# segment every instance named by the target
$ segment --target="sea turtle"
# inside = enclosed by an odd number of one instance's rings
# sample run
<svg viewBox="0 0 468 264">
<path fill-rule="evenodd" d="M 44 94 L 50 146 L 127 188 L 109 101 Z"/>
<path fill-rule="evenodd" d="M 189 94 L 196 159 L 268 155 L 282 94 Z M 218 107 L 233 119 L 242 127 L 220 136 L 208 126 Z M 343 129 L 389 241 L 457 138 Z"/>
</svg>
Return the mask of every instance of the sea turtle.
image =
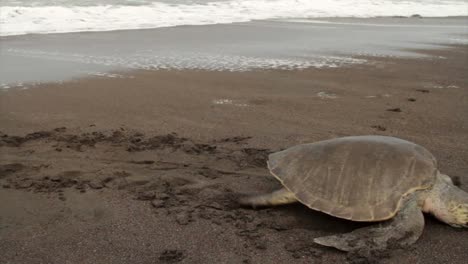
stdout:
<svg viewBox="0 0 468 264">
<path fill-rule="evenodd" d="M 422 233 L 424 226 L 423 213 L 431 213 L 438 219 L 454 227 L 468 227 L 468 194 L 453 184 L 451 178 L 439 172 L 435 157 L 422 146 L 399 138 L 384 136 L 350 136 L 295 146 L 269 155 L 268 167 L 272 175 L 280 181 L 284 188 L 264 195 L 242 197 L 239 201 L 241 205 L 254 207 L 288 204 L 298 201 L 310 208 L 337 217 L 354 221 L 373 222 L 383 221 L 380 225 L 373 225 L 355 230 L 349 233 L 315 238 L 314 242 L 325 246 L 334 247 L 342 251 L 380 250 L 395 246 L 407 246 L 416 242 Z"/>
</svg>

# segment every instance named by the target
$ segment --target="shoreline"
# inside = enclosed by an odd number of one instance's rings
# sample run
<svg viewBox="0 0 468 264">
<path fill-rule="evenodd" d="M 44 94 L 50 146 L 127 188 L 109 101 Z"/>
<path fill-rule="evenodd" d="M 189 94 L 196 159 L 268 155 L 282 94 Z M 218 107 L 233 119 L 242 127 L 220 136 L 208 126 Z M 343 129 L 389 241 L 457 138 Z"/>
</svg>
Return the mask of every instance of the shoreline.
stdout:
<svg viewBox="0 0 468 264">
<path fill-rule="evenodd" d="M 352 75 L 356 74 L 361 75 L 361 71 L 368 72 L 373 81 L 377 81 L 372 75 L 381 74 L 387 78 L 398 70 L 398 64 L 404 64 L 407 68 L 410 64 L 417 65 L 422 64 L 431 65 L 430 68 L 443 67 L 440 65 L 448 65 L 451 58 L 444 56 L 445 54 L 465 56 L 468 45 L 446 45 L 441 49 L 408 49 L 408 51 L 420 54 L 427 57 L 410 58 L 387 56 L 357 56 L 352 59 L 367 61 L 364 63 L 338 67 L 310 68 L 294 70 L 270 69 L 257 69 L 246 71 L 212 71 L 203 69 L 185 70 L 164 69 L 154 70 L 130 70 L 109 72 L 87 77 L 81 77 L 66 81 L 31 84 L 26 83 L 18 87 L 13 87 L 4 90 L 0 95 L 19 99 L 24 96 L 48 99 L 43 97 L 68 95 L 79 96 L 94 96 L 92 89 L 103 90 L 113 90 L 109 86 L 119 84 L 116 91 L 120 93 L 118 97 L 129 92 L 119 83 L 124 81 L 126 85 L 139 84 L 145 93 L 164 93 L 168 95 L 172 91 L 165 91 L 162 86 L 155 87 L 154 91 L 148 90 L 151 81 L 161 82 L 165 85 L 175 81 L 174 87 L 180 88 L 178 78 L 184 76 L 189 80 L 207 82 L 211 86 L 213 81 L 222 86 L 223 78 L 227 78 L 228 82 L 235 82 L 236 89 L 243 82 L 238 80 L 245 78 L 255 81 L 264 82 L 260 91 L 253 91 L 252 95 L 265 96 L 268 88 L 264 87 L 265 83 L 270 83 L 274 87 L 272 91 L 282 93 L 280 88 L 272 80 L 266 81 L 262 77 L 268 80 L 268 76 L 278 76 L 278 79 L 285 83 L 299 79 L 299 92 L 308 94 L 309 98 L 321 99 L 317 102 L 333 103 L 340 99 L 350 99 L 344 97 L 348 91 L 352 97 L 356 97 L 356 92 L 361 93 L 361 99 L 386 98 L 389 104 L 393 100 L 390 87 L 376 90 L 357 91 L 354 86 L 352 91 L 338 86 L 345 84 L 339 77 L 335 84 L 331 80 L 332 76 L 339 74 Z M 203 92 L 203 96 L 212 96 L 212 101 L 206 101 L 208 108 L 228 106 L 227 110 L 255 110 L 251 108 L 263 105 L 262 99 L 251 99 L 236 93 L 239 91 L 230 91 L 228 87 L 223 87 L 223 91 L 219 94 L 210 87 L 204 89 L 196 90 L 201 84 L 192 83 L 192 87 L 186 89 L 193 93 L 199 91 Z M 458 69 L 466 66 L 460 62 L 457 66 L 457 80 L 430 81 L 430 76 L 425 82 L 417 84 L 413 89 L 403 91 L 407 96 L 443 91 L 465 95 L 466 89 L 461 85 L 466 79 Z M 301 82 L 308 82 L 312 85 L 320 84 L 309 92 Z M 84 91 L 76 90 L 62 90 L 82 87 L 86 86 L 86 95 L 79 95 Z M 251 87 L 247 85 L 238 92 L 249 94 Z M 15 129 L 14 133 L 30 133 L 34 130 Z M 14 105 L 6 100 L 4 106 Z M 318 76 L 320 80 L 315 80 L 309 76 Z M 52 95 L 58 91 L 63 95 Z M 405 73 L 406 78 L 410 78 L 409 73 Z M 392 72 L 386 75 L 386 70 L 390 70 Z M 392 91 L 398 94 L 402 91 Z M 41 95 L 43 91 L 48 95 Z M 402 86 L 409 85 L 403 82 Z M 323 85 L 327 82 L 331 82 L 327 85 Z M 120 126 L 115 124 L 114 128 Z M 99 95 L 104 96 L 99 91 Z"/>
<path fill-rule="evenodd" d="M 115 71 L 154 69 L 192 70 L 197 69 L 219 71 L 248 71 L 258 69 L 301 69 L 313 67 L 324 67 L 343 66 L 361 62 L 351 59 L 357 56 L 382 56 L 417 57 L 422 55 L 409 51 L 413 49 L 437 49 L 442 45 L 467 43 L 466 32 L 463 30 L 468 18 L 454 18 L 437 20 L 413 18 L 351 19 L 337 18 L 325 23 L 315 20 L 306 22 L 268 21 L 256 21 L 245 23 L 223 24 L 200 26 L 187 26 L 141 30 L 116 31 L 81 33 L 33 35 L 2 39 L 2 51 L 0 55 L 0 78 L 2 87 L 17 83 L 63 81 L 78 77 L 107 73 Z"/>
<path fill-rule="evenodd" d="M 358 17 L 349 16 L 335 17 L 322 17 L 300 18 L 283 18 L 275 19 L 277 18 L 265 19 L 256 19 L 248 21 L 225 23 L 203 24 L 185 24 L 181 25 L 167 26 L 144 28 L 123 29 L 101 30 L 81 31 L 59 32 L 50 32 L 28 33 L 5 35 L 0 35 L 0 39 L 5 38 L 10 38 L 26 36 L 43 35 L 48 35 L 73 34 L 80 33 L 87 34 L 111 32 L 121 32 L 139 30 L 145 31 L 146 30 L 150 31 L 160 29 L 166 29 L 182 27 L 216 26 L 222 25 L 245 24 L 256 22 L 286 22 L 291 20 L 316 21 L 325 21 L 330 20 L 334 21 L 345 20 L 361 20 L 384 19 L 406 19 L 410 20 L 417 19 L 431 19 L 429 20 L 438 19 L 442 20 L 451 19 L 468 19 L 468 16 L 418 16 L 418 14 L 415 14 L 411 16 L 400 16 L 396 15 L 392 16 L 380 16 Z"/>
<path fill-rule="evenodd" d="M 277 72 L 284 75 L 288 72 L 296 72 L 324 70 L 328 70 L 340 68 L 367 67 L 371 67 L 382 62 L 382 60 L 417 60 L 424 62 L 446 58 L 437 54 L 440 51 L 463 49 L 468 47 L 468 44 L 441 43 L 429 48 L 422 49 L 408 48 L 402 49 L 399 51 L 412 53 L 419 55 L 412 57 L 390 55 L 362 55 L 356 54 L 353 56 L 346 57 L 346 54 L 336 54 L 330 57 L 349 59 L 351 63 L 338 66 L 330 65 L 319 67 L 311 66 L 307 68 L 289 69 L 256 68 L 247 70 L 238 71 L 199 69 L 174 69 L 170 68 L 152 69 L 122 69 L 116 70 L 88 72 L 86 76 L 76 76 L 66 80 L 54 81 L 45 81 L 43 82 L 37 81 L 10 83 L 0 83 L 0 92 L 11 92 L 17 90 L 22 90 L 42 88 L 52 85 L 53 86 L 74 83 L 82 81 L 87 81 L 107 79 L 132 79 L 136 76 L 154 73 L 166 73 L 177 72 L 182 73 L 186 72 L 207 74 L 212 73 L 238 73 L 243 74 L 266 73 L 273 73 Z M 351 61 L 355 61 L 353 64 Z"/>
</svg>

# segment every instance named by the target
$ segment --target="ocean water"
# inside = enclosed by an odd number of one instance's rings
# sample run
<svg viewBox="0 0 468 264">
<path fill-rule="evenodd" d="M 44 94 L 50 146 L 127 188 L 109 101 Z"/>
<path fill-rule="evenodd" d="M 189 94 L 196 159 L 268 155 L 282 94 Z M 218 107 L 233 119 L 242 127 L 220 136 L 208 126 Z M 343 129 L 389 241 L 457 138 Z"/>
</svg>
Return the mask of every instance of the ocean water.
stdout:
<svg viewBox="0 0 468 264">
<path fill-rule="evenodd" d="M 189 25 L 220 24 L 258 20 L 281 19 L 309 19 L 327 17 L 366 17 L 389 16 L 410 16 L 416 14 L 427 17 L 462 16 L 468 16 L 468 0 L 462 0 L 292 0 L 146 0 L 0 0 L 0 36 L 19 35 L 34 33 L 58 33 L 92 31 L 106 31 L 128 29 L 141 29 Z"/>
<path fill-rule="evenodd" d="M 26 83 L 59 81 L 89 76 L 119 78 L 123 76 L 115 73 L 137 70 L 188 70 L 233 71 L 267 70 L 271 69 L 298 70 L 312 67 L 317 68 L 342 67 L 369 62 L 358 56 L 422 56 L 409 50 L 439 48 L 446 44 L 468 44 L 467 32 L 468 18 L 332 18 L 311 20 L 302 19 L 257 21 L 231 24 L 159 28 L 155 29 L 59 34 L 35 34 L 4 37 L 0 37 L 0 91 L 10 87 L 27 87 Z"/>
<path fill-rule="evenodd" d="M 367 62 L 358 56 L 421 56 L 408 49 L 439 48 L 446 44 L 468 44 L 468 0 L 232 0 L 11 0 L 0 0 L 0 92 L 10 87 L 25 87 L 32 83 L 61 81 L 90 76 L 120 78 L 128 75 L 116 73 L 137 70 L 156 70 L 167 69 L 180 70 L 243 71 L 273 69 L 293 70 L 314 67 L 343 67 Z M 400 18 L 418 14 L 425 18 Z M 439 17 L 458 16 L 449 18 Z"/>
</svg>

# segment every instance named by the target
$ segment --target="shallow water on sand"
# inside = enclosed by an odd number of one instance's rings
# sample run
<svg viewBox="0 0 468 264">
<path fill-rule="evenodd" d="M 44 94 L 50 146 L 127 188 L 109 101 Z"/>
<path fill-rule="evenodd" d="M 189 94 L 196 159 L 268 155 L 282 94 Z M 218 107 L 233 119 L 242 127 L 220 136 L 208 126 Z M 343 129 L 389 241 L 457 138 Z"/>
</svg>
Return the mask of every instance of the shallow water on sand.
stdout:
<svg viewBox="0 0 468 264">
<path fill-rule="evenodd" d="M 243 71 L 259 69 L 301 69 L 311 67 L 339 67 L 359 63 L 366 63 L 365 59 L 356 59 L 356 56 L 422 56 L 407 49 L 418 49 L 433 48 L 441 44 L 463 44 L 468 42 L 467 27 L 468 18 L 400 18 L 340 19 L 332 19 L 287 21 L 281 20 L 259 21 L 226 25 L 186 26 L 145 30 L 35 35 L 0 37 L 0 85 L 4 88 L 10 87 L 15 83 L 59 81 L 77 77 L 96 76 L 113 77 L 107 76 L 104 72 L 146 69 L 194 69 L 224 71 Z"/>
</svg>

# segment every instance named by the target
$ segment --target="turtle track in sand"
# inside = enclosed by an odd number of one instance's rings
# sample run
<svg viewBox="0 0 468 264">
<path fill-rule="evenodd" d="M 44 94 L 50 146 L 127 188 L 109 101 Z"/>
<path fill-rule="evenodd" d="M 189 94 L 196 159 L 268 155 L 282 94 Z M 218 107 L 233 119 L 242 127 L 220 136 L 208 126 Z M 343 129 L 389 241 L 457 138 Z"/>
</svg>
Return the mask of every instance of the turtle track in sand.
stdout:
<svg viewBox="0 0 468 264">
<path fill-rule="evenodd" d="M 300 204 L 261 210 L 251 210 L 239 207 L 236 201 L 240 193 L 270 191 L 280 186 L 269 174 L 266 165 L 267 156 L 273 150 L 249 147 L 250 137 L 233 137 L 204 141 L 199 141 L 182 137 L 174 133 L 159 135 L 146 135 L 140 132 L 123 129 L 77 133 L 69 132 L 67 128 L 62 127 L 47 131 L 40 131 L 21 136 L 0 134 L 0 146 L 5 154 L 0 164 L 0 188 L 26 191 L 67 202 L 67 192 L 73 191 L 78 193 L 112 191 L 123 193 L 130 199 L 145 203 L 157 214 L 168 216 L 183 228 L 202 221 L 218 226 L 227 233 L 236 235 L 243 243 L 249 254 L 242 250 L 236 252 L 246 263 L 250 262 L 250 254 L 257 254 L 273 247 L 278 247 L 293 259 L 319 261 L 332 251 L 314 244 L 312 239 L 319 235 L 347 231 L 363 225 L 356 223 L 337 219 L 309 210 Z M 169 249 L 161 254 L 160 262 L 175 263 L 186 259 L 184 251 Z"/>
<path fill-rule="evenodd" d="M 51 199 L 67 200 L 67 192 L 72 191 L 80 193 L 108 191 L 118 191 L 127 194 L 130 199 L 146 203 L 158 214 L 170 215 L 180 226 L 186 226 L 198 221 L 207 221 L 214 225 L 227 226 L 244 241 L 245 245 L 253 250 L 263 250 L 268 247 L 264 229 L 281 231 L 286 229 L 263 219 L 270 219 L 274 213 L 271 209 L 258 212 L 239 208 L 236 202 L 237 194 L 244 181 L 253 178 L 260 186 L 265 179 L 276 186 L 272 178 L 255 176 L 267 176 L 266 161 L 271 150 L 248 147 L 247 143 L 250 137 L 231 137 L 202 142 L 182 137 L 174 133 L 148 136 L 143 133 L 121 129 L 106 131 L 94 131 L 83 133 L 71 133 L 65 126 L 48 131 L 37 131 L 23 136 L 0 134 L 0 145 L 3 153 L 7 153 L 0 163 L 0 188 L 21 190 L 45 195 Z M 161 253 L 160 261 L 172 263 L 184 259 L 183 253 L 169 251 Z"/>
</svg>

